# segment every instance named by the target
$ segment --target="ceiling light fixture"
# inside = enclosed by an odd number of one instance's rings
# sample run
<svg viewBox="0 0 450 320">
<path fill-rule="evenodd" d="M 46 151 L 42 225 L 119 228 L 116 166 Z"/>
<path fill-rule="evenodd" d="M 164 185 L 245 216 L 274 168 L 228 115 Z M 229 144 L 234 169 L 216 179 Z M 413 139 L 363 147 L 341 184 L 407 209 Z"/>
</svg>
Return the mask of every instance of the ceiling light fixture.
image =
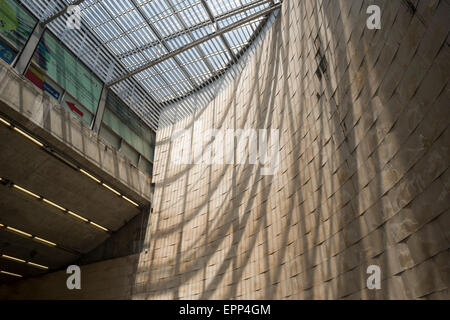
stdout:
<svg viewBox="0 0 450 320">
<path fill-rule="evenodd" d="M 6 259 L 15 261 L 23 263 L 27 262 L 25 260 L 13 257 L 8 255 L 2 254 L 1 257 Z"/>
<path fill-rule="evenodd" d="M 114 193 L 119 196 L 121 196 L 121 194 L 117 191 L 111 187 L 104 183 L 102 185 L 106 188 L 113 192 Z"/>
<path fill-rule="evenodd" d="M 17 189 L 25 193 L 27 193 L 27 194 L 36 198 L 38 199 L 42 198 L 40 196 L 30 191 L 15 184 L 12 185 L 12 186 Z"/>
<path fill-rule="evenodd" d="M 45 146 L 39 141 L 28 134 L 20 129 L 16 127 L 12 128 L 17 132 L 24 136 L 33 142 L 41 147 Z"/>
<path fill-rule="evenodd" d="M 57 246 L 57 244 L 47 240 L 35 236 L 34 239 L 35 240 L 46 244 L 55 247 L 53 246 Z"/>
<path fill-rule="evenodd" d="M 135 202 L 123 195 L 122 194 L 122 198 L 129 202 L 130 203 L 137 207 L 139 207 L 139 204 Z"/>
<path fill-rule="evenodd" d="M 90 220 L 90 224 L 91 224 L 96 227 L 104 231 L 108 232 L 109 230 L 106 228 L 95 223 L 91 221 Z"/>
<path fill-rule="evenodd" d="M 0 273 L 5 274 L 16 277 L 22 277 L 22 275 L 9 272 L 2 270 L 0 270 Z"/>
<path fill-rule="evenodd" d="M 8 226 L 7 225 L 7 230 L 9 230 L 25 236 L 31 238 L 32 236 L 32 235 L 28 233 L 12 227 Z"/>
<path fill-rule="evenodd" d="M 57 204 L 47 199 L 43 198 L 42 200 L 44 200 L 42 201 L 54 207 L 63 211 L 66 211 L 66 209 L 61 206 L 60 206 Z"/>
<path fill-rule="evenodd" d="M 7 121 L 0 117 L 0 122 L 1 122 L 8 126 L 11 126 L 11 124 Z"/>
<path fill-rule="evenodd" d="M 69 210 L 68 209 L 68 213 L 73 216 L 85 222 L 88 222 L 88 219 L 85 218 Z"/>
<path fill-rule="evenodd" d="M 83 169 L 79 169 L 80 171 L 81 172 L 90 178 L 98 183 L 101 183 L 101 181 L 95 177 L 84 170 Z"/>
<path fill-rule="evenodd" d="M 28 260 L 27 264 L 28 264 L 35 267 L 47 270 L 49 269 L 49 267 L 41 265 L 36 263 L 30 262 Z"/>
</svg>

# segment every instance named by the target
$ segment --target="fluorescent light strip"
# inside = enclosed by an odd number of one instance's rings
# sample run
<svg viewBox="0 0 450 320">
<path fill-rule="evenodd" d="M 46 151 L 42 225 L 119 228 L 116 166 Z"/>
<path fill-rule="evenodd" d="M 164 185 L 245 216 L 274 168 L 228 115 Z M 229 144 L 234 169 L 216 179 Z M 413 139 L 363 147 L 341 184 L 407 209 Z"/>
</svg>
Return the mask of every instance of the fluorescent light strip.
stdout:
<svg viewBox="0 0 450 320">
<path fill-rule="evenodd" d="M 69 210 L 68 209 L 68 213 L 76 218 L 77 218 L 85 222 L 88 222 L 88 219 L 85 218 Z"/>
<path fill-rule="evenodd" d="M 105 228 L 104 227 L 97 224 L 91 221 L 90 220 L 90 224 L 91 224 L 96 227 L 102 230 L 107 232 L 108 230 L 109 229 Z"/>
<path fill-rule="evenodd" d="M 122 196 L 119 192 L 108 185 L 104 183 L 100 182 L 102 181 L 98 179 L 83 169 L 80 168 L 79 171 L 93 180 L 98 183 L 103 185 L 103 186 L 117 195 L 122 197 L 125 200 L 137 207 L 139 207 L 139 204 L 133 201 L 127 197 L 123 195 Z"/>
<path fill-rule="evenodd" d="M 11 124 L 7 121 L 0 117 L 0 122 L 1 122 L 8 126 L 11 126 Z"/>
<path fill-rule="evenodd" d="M 19 133 L 33 142 L 38 145 L 42 147 L 44 146 L 41 142 L 37 140 L 25 132 L 20 129 L 16 127 L 12 128 L 17 132 Z"/>
<path fill-rule="evenodd" d="M 36 198 L 38 199 L 42 198 L 40 196 L 30 191 L 19 186 L 15 184 L 13 184 L 13 187 L 23 192 L 27 193 L 27 194 Z"/>
<path fill-rule="evenodd" d="M 46 266 L 45 266 L 35 263 L 18 258 L 3 254 L 2 253 L 1 257 L 7 259 L 22 263 L 25 263 L 30 265 L 36 267 L 43 269 L 50 269 Z"/>
<path fill-rule="evenodd" d="M 22 277 L 22 275 L 17 274 L 1 270 L 0 269 L 0 273 L 5 274 L 16 277 Z"/>
<path fill-rule="evenodd" d="M 101 183 L 101 181 L 86 171 L 82 169 L 79 169 L 80 171 L 81 172 L 96 182 L 103 185 L 103 186 L 119 196 L 123 196 L 121 197 L 135 206 L 139 208 L 139 204 L 138 204 L 125 196 L 122 195 L 116 190 L 104 183 Z M 42 147 L 45 145 L 17 127 L 13 127 L 14 130 L 27 138 L 36 144 Z M 40 197 L 31 192 L 28 191 L 15 185 L 13 186 L 37 198 L 41 198 Z M 65 211 L 65 209 L 45 199 L 42 201 L 46 202 L 51 205 L 54 206 L 63 211 Z M 8 126 L 12 125 L 7 121 L 2 118 L 0 118 L 1 122 Z M 0 181 L 4 180 L 0 178 Z"/>
<path fill-rule="evenodd" d="M 27 262 L 26 261 L 21 259 L 10 256 L 3 254 L 2 253 L 1 257 L 7 259 L 23 263 Z"/>
<path fill-rule="evenodd" d="M 111 187 L 104 183 L 102 183 L 103 186 L 108 189 L 114 193 L 119 196 L 121 196 L 121 194 L 117 191 Z"/>
<path fill-rule="evenodd" d="M 42 200 L 46 203 L 50 205 L 63 211 L 66 211 L 66 209 L 60 206 L 55 203 L 54 203 L 51 201 L 44 198 Z"/>
<path fill-rule="evenodd" d="M 32 237 L 32 235 L 28 233 L 14 228 L 9 226 L 7 226 L 7 229 L 11 231 L 15 232 L 30 238 Z"/>
<path fill-rule="evenodd" d="M 34 236 L 21 230 L 10 227 L 6 227 L 6 230 L 7 229 L 15 232 L 28 238 L 32 238 L 35 240 L 51 246 L 57 246 L 57 244 L 55 243 L 44 239 L 36 236 Z M 5 227 L 3 224 L 0 224 L 0 227 Z"/>
<path fill-rule="evenodd" d="M 46 244 L 55 247 L 53 246 L 57 246 L 57 244 L 47 240 L 40 238 L 35 236 L 34 239 L 35 240 Z"/>
<path fill-rule="evenodd" d="M 83 169 L 79 169 L 80 171 L 81 172 L 90 178 L 98 183 L 101 183 L 101 181 L 90 174 L 84 170 Z"/>
<path fill-rule="evenodd" d="M 122 194 L 122 198 L 134 205 L 134 206 L 139 207 L 139 204 L 138 204 L 130 199 L 123 195 Z"/>
<path fill-rule="evenodd" d="M 13 188 L 14 187 L 36 198 L 40 199 L 41 197 L 17 185 L 13 184 Z M 41 200 L 46 203 L 59 209 L 63 211 L 66 211 L 66 209 L 51 201 L 44 198 Z M 89 220 L 69 210 L 67 210 L 68 213 L 73 216 L 85 222 L 89 222 L 90 221 Z M 6 228 L 14 230 L 19 233 L 25 234 L 30 237 L 32 237 L 32 235 L 13 228 L 8 227 Z M 91 222 L 90 223 L 93 225 L 105 231 L 109 230 L 95 223 Z M 120 196 L 120 193 L 119 193 L 105 184 L 102 184 L 106 187 Z"/>
<path fill-rule="evenodd" d="M 28 264 L 35 267 L 47 270 L 50 268 L 46 266 L 45 266 L 35 263 L 31 262 L 27 262 L 27 264 Z"/>
</svg>

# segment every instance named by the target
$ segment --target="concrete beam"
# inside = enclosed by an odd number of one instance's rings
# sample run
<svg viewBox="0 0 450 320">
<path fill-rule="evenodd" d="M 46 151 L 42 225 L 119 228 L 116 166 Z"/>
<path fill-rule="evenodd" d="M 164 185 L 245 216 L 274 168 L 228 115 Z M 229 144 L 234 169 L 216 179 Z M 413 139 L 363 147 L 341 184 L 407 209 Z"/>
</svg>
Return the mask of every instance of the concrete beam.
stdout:
<svg viewBox="0 0 450 320">
<path fill-rule="evenodd" d="M 33 55 L 37 47 L 43 33 L 45 29 L 45 26 L 39 23 L 35 27 L 26 44 L 15 63 L 14 67 L 19 73 L 23 75 L 27 69 Z"/>
<path fill-rule="evenodd" d="M 92 123 L 91 128 L 94 132 L 99 133 L 103 116 L 105 108 L 107 95 L 108 89 L 106 86 L 103 86 L 102 92 L 100 98 L 97 110 Z"/>
</svg>

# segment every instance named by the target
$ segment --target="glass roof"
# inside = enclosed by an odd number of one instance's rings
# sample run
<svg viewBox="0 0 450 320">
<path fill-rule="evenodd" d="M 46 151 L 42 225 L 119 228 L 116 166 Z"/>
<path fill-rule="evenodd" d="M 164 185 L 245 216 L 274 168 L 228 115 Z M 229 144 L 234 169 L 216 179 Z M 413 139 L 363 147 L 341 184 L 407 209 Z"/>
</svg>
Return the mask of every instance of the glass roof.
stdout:
<svg viewBox="0 0 450 320">
<path fill-rule="evenodd" d="M 81 0 L 21 0 L 42 22 L 63 12 L 70 5 L 78 5 L 81 10 L 81 30 L 74 30 L 66 27 L 68 12 L 50 21 L 48 27 L 75 55 L 89 67 L 106 83 L 145 121 L 155 130 L 158 125 L 158 116 L 165 106 L 198 90 L 218 77 L 243 54 L 262 26 L 273 6 L 280 1 L 268 0 Z"/>
</svg>

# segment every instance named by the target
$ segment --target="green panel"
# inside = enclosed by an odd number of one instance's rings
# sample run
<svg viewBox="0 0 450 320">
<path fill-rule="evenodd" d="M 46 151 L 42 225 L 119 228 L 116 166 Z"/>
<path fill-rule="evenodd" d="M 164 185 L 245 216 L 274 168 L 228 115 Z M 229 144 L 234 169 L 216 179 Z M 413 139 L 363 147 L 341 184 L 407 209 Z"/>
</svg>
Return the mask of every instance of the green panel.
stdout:
<svg viewBox="0 0 450 320">
<path fill-rule="evenodd" d="M 126 125 L 117 115 L 107 108 L 105 110 L 102 121 L 117 134 L 121 137 L 136 150 L 149 159 L 152 160 L 152 148 L 149 141 L 145 140 Z"/>
<path fill-rule="evenodd" d="M 45 94 L 51 97 L 57 101 L 59 101 L 63 91 L 55 82 L 47 77 L 46 74 L 33 64 L 30 65 L 25 74 L 25 77 L 33 83 L 39 88 L 44 91 Z"/>
<path fill-rule="evenodd" d="M 0 34 L 6 38 L 19 52 L 24 46 L 38 21 L 32 16 L 14 0 L 0 0 Z"/>
<path fill-rule="evenodd" d="M 82 121 L 86 126 L 90 126 L 91 123 L 93 119 L 93 115 L 90 111 L 85 108 L 68 94 L 66 94 L 61 102 L 61 105 L 73 115 Z"/>
<path fill-rule="evenodd" d="M 144 172 L 149 173 L 147 174 L 152 175 L 152 164 L 148 161 L 141 157 L 138 165 L 139 169 L 143 171 Z"/>
<path fill-rule="evenodd" d="M 138 118 L 120 98 L 116 96 L 113 92 L 109 91 L 107 97 L 105 110 L 102 121 L 117 134 L 122 137 L 125 141 L 137 151 L 149 160 L 153 161 L 153 157 L 155 140 L 155 135 L 153 131 Z"/>
<path fill-rule="evenodd" d="M 127 143 L 122 143 L 120 151 L 121 151 L 121 153 L 125 155 L 130 161 L 132 163 L 136 166 L 138 166 L 139 157 L 139 153 L 129 146 L 128 145 Z"/>
<path fill-rule="evenodd" d="M 102 88 L 102 83 L 79 61 L 49 33 L 45 32 L 43 38 L 39 43 L 38 47 L 34 54 L 33 60 L 74 97 L 87 109 L 93 114 L 95 114 L 98 104 Z"/>
<path fill-rule="evenodd" d="M 102 138 L 109 144 L 117 150 L 120 148 L 120 137 L 119 137 L 115 134 L 110 129 L 103 125 L 100 128 L 99 136 Z"/>
</svg>

